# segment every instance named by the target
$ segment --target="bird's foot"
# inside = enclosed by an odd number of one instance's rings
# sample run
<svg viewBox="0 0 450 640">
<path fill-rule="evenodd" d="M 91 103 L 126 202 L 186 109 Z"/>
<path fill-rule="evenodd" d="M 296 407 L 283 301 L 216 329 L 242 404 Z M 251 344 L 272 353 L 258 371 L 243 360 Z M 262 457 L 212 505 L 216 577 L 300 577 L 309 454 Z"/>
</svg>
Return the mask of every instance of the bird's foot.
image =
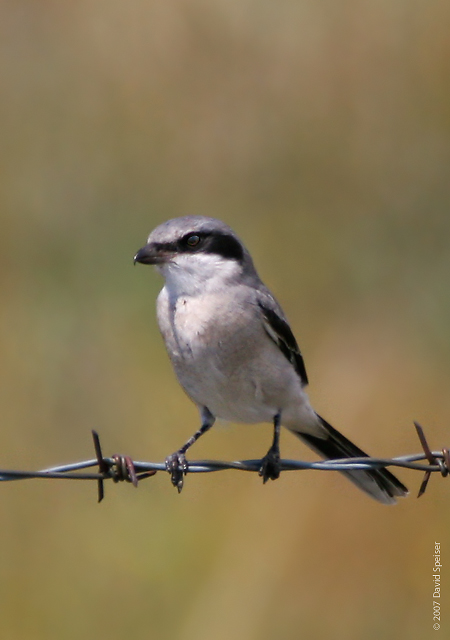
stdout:
<svg viewBox="0 0 450 640">
<path fill-rule="evenodd" d="M 280 473 L 280 454 L 278 448 L 270 448 L 266 455 L 262 460 L 261 466 L 259 470 L 259 474 L 263 479 L 263 483 L 265 483 L 270 479 L 275 480 L 279 477 Z"/>
<path fill-rule="evenodd" d="M 176 487 L 179 494 L 183 488 L 184 480 L 184 476 L 188 470 L 188 464 L 184 453 L 177 451 L 166 458 L 165 462 L 166 466 L 166 470 L 171 474 L 171 480 L 172 484 Z"/>
</svg>

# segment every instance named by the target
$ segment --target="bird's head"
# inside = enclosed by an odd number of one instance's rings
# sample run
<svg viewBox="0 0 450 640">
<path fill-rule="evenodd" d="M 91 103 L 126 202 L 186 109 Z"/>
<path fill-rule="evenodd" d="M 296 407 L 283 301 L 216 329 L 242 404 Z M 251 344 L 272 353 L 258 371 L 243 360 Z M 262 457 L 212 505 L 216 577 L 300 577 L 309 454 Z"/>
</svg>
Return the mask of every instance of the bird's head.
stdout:
<svg viewBox="0 0 450 640">
<path fill-rule="evenodd" d="M 198 293 L 205 289 L 219 288 L 224 282 L 256 274 L 251 257 L 244 245 L 229 226 L 217 219 L 201 216 L 183 216 L 168 221 L 156 227 L 148 237 L 147 244 L 138 251 L 134 257 L 134 262 L 155 265 L 165 278 L 167 286 L 178 293 Z"/>
</svg>

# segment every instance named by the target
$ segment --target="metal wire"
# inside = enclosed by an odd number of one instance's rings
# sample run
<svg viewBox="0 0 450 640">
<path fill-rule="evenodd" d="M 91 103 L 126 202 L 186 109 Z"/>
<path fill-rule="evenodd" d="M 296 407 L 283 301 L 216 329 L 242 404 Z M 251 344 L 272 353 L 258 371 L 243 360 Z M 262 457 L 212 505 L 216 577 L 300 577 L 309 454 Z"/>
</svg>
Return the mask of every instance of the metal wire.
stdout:
<svg viewBox="0 0 450 640">
<path fill-rule="evenodd" d="M 94 480 L 98 482 L 98 501 L 102 500 L 104 496 L 103 482 L 110 479 L 115 482 L 124 481 L 131 482 L 136 488 L 139 481 L 152 476 L 158 471 L 166 471 L 166 463 L 134 461 L 128 456 L 117 454 L 104 458 L 97 432 L 92 431 L 96 455 L 94 459 L 57 466 L 37 471 L 0 470 L 0 482 L 38 478 L 45 479 Z M 364 470 L 391 467 L 400 467 L 425 472 L 425 476 L 419 491 L 418 498 L 424 493 L 431 474 L 438 472 L 444 477 L 450 473 L 450 455 L 448 447 L 436 452 L 430 450 L 422 428 L 418 423 L 414 423 L 423 449 L 423 453 L 387 458 L 361 457 L 311 462 L 285 459 L 280 459 L 280 471 L 316 470 L 329 471 Z M 187 473 L 207 473 L 228 470 L 236 470 L 252 472 L 260 472 L 262 460 L 258 459 L 236 461 L 196 460 L 188 463 Z M 98 472 L 87 472 L 83 470 L 98 467 Z"/>
</svg>

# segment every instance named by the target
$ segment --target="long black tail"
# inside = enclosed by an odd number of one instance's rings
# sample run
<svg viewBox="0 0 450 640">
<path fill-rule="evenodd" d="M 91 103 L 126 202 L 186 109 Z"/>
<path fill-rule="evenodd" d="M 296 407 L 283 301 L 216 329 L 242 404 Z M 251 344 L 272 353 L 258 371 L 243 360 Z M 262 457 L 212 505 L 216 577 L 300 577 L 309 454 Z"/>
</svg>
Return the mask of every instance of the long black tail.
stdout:
<svg viewBox="0 0 450 640">
<path fill-rule="evenodd" d="M 384 468 L 382 469 L 347 471 L 342 471 L 355 485 L 373 498 L 385 504 L 396 504 L 396 497 L 406 496 L 409 490 L 391 473 Z M 292 431 L 312 449 L 325 459 L 331 459 L 369 456 L 319 416 L 317 416 L 328 435 L 323 438 L 304 433 Z"/>
</svg>

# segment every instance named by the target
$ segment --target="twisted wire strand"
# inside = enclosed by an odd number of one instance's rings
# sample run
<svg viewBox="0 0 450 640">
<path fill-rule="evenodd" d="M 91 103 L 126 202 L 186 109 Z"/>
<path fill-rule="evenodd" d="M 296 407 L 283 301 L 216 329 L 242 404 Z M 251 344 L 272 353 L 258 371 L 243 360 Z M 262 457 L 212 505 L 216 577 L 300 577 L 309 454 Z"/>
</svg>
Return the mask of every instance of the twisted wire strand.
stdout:
<svg viewBox="0 0 450 640">
<path fill-rule="evenodd" d="M 34 479 L 94 480 L 98 482 L 98 496 L 100 502 L 104 495 L 103 481 L 112 479 L 114 482 L 127 481 L 138 487 L 138 481 L 152 476 L 158 471 L 166 471 L 166 462 L 133 461 L 129 456 L 116 454 L 111 457 L 103 457 L 98 434 L 93 430 L 94 445 L 97 458 L 51 467 L 37 471 L 29 471 L 0 469 L 0 482 Z M 424 494 L 431 473 L 439 473 L 444 477 L 450 473 L 450 456 L 448 447 L 438 451 L 431 451 L 426 440 L 422 427 L 414 423 L 423 449 L 422 453 L 386 458 L 366 457 L 337 459 L 321 461 L 308 461 L 285 459 L 280 459 L 280 471 L 316 470 L 331 471 L 364 470 L 391 467 L 398 467 L 424 472 L 425 476 L 418 495 Z M 228 470 L 236 470 L 259 473 L 262 462 L 259 458 L 236 461 L 206 460 L 194 460 L 188 462 L 188 473 L 207 473 Z M 94 467 L 99 467 L 97 472 L 85 471 Z"/>
</svg>

